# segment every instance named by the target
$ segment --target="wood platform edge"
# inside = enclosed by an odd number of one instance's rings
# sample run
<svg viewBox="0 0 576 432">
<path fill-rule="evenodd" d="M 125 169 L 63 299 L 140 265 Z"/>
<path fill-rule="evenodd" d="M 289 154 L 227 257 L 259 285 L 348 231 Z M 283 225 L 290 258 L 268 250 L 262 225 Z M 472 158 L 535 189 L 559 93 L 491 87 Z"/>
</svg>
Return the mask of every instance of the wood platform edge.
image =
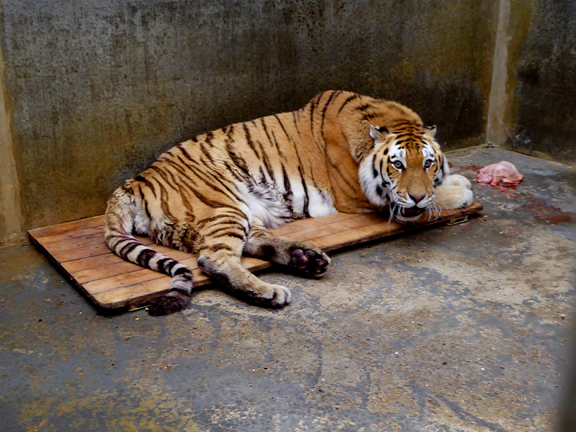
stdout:
<svg viewBox="0 0 576 432">
<path fill-rule="evenodd" d="M 78 288 L 80 292 L 97 306 L 106 309 L 112 309 L 117 307 L 115 306 L 106 306 L 101 304 L 78 282 L 76 280 L 61 264 L 58 260 L 54 258 L 38 240 L 33 236 L 32 232 L 33 230 L 28 230 L 28 236 L 32 244 L 39 249 L 39 250 L 50 262 L 53 265 L 67 278 L 68 278 L 71 283 Z"/>
<path fill-rule="evenodd" d="M 129 306 L 139 307 L 149 301 L 166 293 L 167 289 L 158 291 L 111 303 L 104 303 L 100 301 L 88 291 L 64 267 L 58 260 L 54 258 L 46 248 L 41 243 L 35 234 L 44 233 L 47 227 L 33 229 L 28 231 L 28 236 L 32 244 L 63 274 L 78 288 L 80 292 L 99 308 L 106 310 L 113 310 Z M 436 220 L 417 224 L 410 226 L 404 225 L 402 229 L 397 229 L 393 231 L 382 232 L 330 246 L 322 247 L 325 252 L 330 252 L 387 237 L 391 237 L 400 233 L 413 233 L 430 227 L 449 224 L 452 219 L 460 219 L 467 216 L 481 212 L 483 208 L 482 204 L 475 202 L 465 209 L 455 210 L 454 214 L 442 217 Z M 266 262 L 248 269 L 253 272 L 275 267 L 272 263 Z M 209 285 L 213 282 L 208 279 L 194 287 Z M 64 223 L 71 225 L 81 220 Z"/>
</svg>

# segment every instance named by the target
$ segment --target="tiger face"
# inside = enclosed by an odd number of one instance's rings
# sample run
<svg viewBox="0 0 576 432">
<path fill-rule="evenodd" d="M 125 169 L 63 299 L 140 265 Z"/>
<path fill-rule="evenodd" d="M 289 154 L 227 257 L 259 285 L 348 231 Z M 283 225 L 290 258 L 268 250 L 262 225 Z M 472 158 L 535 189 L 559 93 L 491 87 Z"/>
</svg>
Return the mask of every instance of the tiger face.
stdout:
<svg viewBox="0 0 576 432">
<path fill-rule="evenodd" d="M 370 135 L 374 143 L 373 149 L 360 164 L 359 177 L 363 192 L 371 203 L 380 207 L 389 206 L 391 216 L 398 221 L 404 223 L 417 221 L 426 209 L 435 209 L 434 200 L 434 187 L 440 184 L 449 171 L 448 162 L 441 152 L 439 144 L 434 140 L 435 127 L 423 127 L 412 124 L 405 124 L 390 128 L 370 126 Z"/>
</svg>

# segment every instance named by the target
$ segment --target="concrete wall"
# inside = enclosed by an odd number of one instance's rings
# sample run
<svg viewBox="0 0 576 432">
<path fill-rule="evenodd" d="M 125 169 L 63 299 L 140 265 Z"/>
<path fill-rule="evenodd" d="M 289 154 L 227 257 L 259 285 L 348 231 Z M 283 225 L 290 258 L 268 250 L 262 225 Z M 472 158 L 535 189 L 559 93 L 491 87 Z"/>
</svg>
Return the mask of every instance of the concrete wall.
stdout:
<svg viewBox="0 0 576 432">
<path fill-rule="evenodd" d="M 530 20 L 524 23 L 517 24 L 519 32 L 526 34 L 514 53 L 517 58 L 516 75 L 516 87 L 513 96 L 513 116 L 516 121 L 515 133 L 509 142 L 513 149 L 539 155 L 550 156 L 561 161 L 576 162 L 576 2 L 556 0 L 532 0 Z M 525 9 L 521 2 L 513 5 L 512 11 Z"/>
<path fill-rule="evenodd" d="M 300 107 L 316 93 L 333 87 L 400 101 L 417 110 L 428 123 L 439 126 L 439 139 L 452 149 L 490 141 L 516 148 L 574 160 L 574 102 L 569 95 L 573 92 L 575 7 L 567 2 L 506 0 L 418 1 L 295 1 L 105 0 L 1 0 L 0 46 L 5 63 L 1 71 L 0 124 L 0 243 L 15 238 L 26 229 L 103 213 L 108 194 L 125 179 L 141 171 L 164 149 L 191 136 L 238 121 Z"/>
<path fill-rule="evenodd" d="M 487 140 L 494 144 L 525 153 L 571 163 L 576 162 L 576 75 L 576 3 L 558 0 L 500 0 L 500 10 L 492 79 L 492 88 L 487 129 Z"/>
<path fill-rule="evenodd" d="M 167 0 L 145 1 L 104 0 L 0 0 L 2 15 L 1 41 L 5 63 L 4 78 L 11 142 L 4 146 L 13 155 L 17 184 L 3 201 L 21 207 L 16 225 L 26 229 L 103 213 L 108 195 L 124 180 L 142 170 L 161 152 L 181 139 L 231 123 L 302 106 L 315 94 L 326 89 L 344 89 L 403 102 L 418 111 L 428 123 L 439 125 L 439 138 L 453 148 L 483 142 L 488 103 L 493 46 L 498 9 L 496 1 L 479 2 L 472 0 L 446 2 L 396 1 L 235 1 Z"/>
</svg>

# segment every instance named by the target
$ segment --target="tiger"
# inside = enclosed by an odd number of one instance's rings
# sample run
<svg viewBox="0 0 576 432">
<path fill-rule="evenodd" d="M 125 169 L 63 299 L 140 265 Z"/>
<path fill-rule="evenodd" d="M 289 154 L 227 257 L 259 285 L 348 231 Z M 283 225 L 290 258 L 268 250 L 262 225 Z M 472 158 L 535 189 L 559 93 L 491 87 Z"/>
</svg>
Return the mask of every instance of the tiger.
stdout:
<svg viewBox="0 0 576 432">
<path fill-rule="evenodd" d="M 148 313 L 154 316 L 165 315 L 184 310 L 190 303 L 193 290 L 193 274 L 190 268 L 140 243 L 133 234 L 148 236 L 157 244 L 197 255 L 198 267 L 226 291 L 253 304 L 270 307 L 282 307 L 291 303 L 291 292 L 284 286 L 264 282 L 241 265 L 241 255 L 259 258 L 284 267 L 304 277 L 321 278 L 331 264 L 331 258 L 319 248 L 307 243 L 271 235 L 268 230 L 298 219 L 328 216 L 338 212 L 359 213 L 387 212 L 389 218 L 406 224 L 436 217 L 441 209 L 455 209 L 469 206 L 474 198 L 466 177 L 450 174 L 448 161 L 435 138 L 436 126 L 426 126 L 415 112 L 399 103 L 343 91 L 326 91 L 317 95 L 303 108 L 230 125 L 180 143 L 162 154 L 150 167 L 115 190 L 107 204 L 104 226 L 105 241 L 112 252 L 130 262 L 172 277 L 167 293 L 149 302 Z"/>
</svg>

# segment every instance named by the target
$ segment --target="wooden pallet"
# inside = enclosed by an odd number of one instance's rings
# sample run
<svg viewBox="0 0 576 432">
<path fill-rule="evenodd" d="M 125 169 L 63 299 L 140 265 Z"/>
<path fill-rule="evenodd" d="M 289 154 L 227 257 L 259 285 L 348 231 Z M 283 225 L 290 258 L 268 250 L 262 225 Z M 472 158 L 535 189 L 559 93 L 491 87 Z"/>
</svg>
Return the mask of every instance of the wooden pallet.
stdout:
<svg viewBox="0 0 576 432">
<path fill-rule="evenodd" d="M 31 241 L 91 300 L 99 307 L 110 309 L 133 305 L 140 305 L 167 292 L 170 282 L 170 277 L 125 261 L 110 251 L 103 240 L 103 215 L 28 231 Z M 327 252 L 348 246 L 384 237 L 417 230 L 425 226 L 442 224 L 459 219 L 482 210 L 482 204 L 474 203 L 469 208 L 443 212 L 440 218 L 434 221 L 412 226 L 391 222 L 376 214 L 349 214 L 341 213 L 326 217 L 301 220 L 289 223 L 273 231 L 273 235 L 291 239 L 309 242 Z M 195 287 L 211 283 L 210 279 L 198 269 L 197 261 L 194 255 L 155 245 L 147 237 L 136 237 L 144 244 L 175 259 L 188 266 L 193 270 Z M 254 258 L 244 257 L 241 263 L 252 272 L 270 267 L 271 263 Z"/>
</svg>

